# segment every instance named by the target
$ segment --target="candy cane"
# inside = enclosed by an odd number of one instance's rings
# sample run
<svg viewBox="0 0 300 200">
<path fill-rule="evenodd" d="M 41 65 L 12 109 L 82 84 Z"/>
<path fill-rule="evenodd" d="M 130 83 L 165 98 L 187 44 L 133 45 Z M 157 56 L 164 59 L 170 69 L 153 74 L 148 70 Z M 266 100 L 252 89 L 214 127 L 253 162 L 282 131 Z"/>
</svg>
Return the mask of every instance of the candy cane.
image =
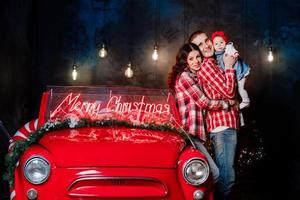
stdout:
<svg viewBox="0 0 300 200">
<path fill-rule="evenodd" d="M 35 120 L 32 120 L 27 123 L 22 127 L 18 130 L 16 132 L 13 136 L 12 139 L 12 141 L 9 146 L 9 152 L 11 152 L 13 148 L 16 141 L 24 140 L 28 138 L 30 134 L 31 133 L 37 130 L 38 123 L 38 119 L 33 119 Z M 11 187 L 10 188 L 10 200 L 13 200 L 15 198 L 16 194 L 15 188 L 13 186 Z"/>
<path fill-rule="evenodd" d="M 27 123 L 18 130 L 16 132 L 13 136 L 12 138 L 13 140 L 12 144 L 11 142 L 9 146 L 9 152 L 13 146 L 14 146 L 15 142 L 20 140 L 24 140 L 28 138 L 31 132 L 33 132 L 37 130 L 38 120 L 39 119 L 34 119 Z"/>
</svg>

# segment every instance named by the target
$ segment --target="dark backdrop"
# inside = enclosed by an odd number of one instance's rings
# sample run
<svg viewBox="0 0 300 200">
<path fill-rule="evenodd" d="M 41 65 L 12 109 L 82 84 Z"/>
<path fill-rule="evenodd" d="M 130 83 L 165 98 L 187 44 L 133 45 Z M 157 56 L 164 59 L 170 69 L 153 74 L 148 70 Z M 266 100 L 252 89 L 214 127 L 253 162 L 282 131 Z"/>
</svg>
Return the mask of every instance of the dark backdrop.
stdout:
<svg viewBox="0 0 300 200">
<path fill-rule="evenodd" d="M 246 86 L 251 98 L 251 106 L 244 113 L 247 124 L 251 124 L 251 128 L 246 129 L 247 134 L 258 133 L 264 143 L 264 148 L 267 156 L 256 166 L 260 169 L 254 172 L 254 189 L 262 194 L 262 198 L 283 196 L 286 190 L 290 195 L 300 192 L 299 174 L 300 163 L 298 145 L 300 130 L 299 102 L 300 98 L 300 70 L 299 65 L 300 21 L 298 12 L 300 4 L 297 0 L 280 1 L 276 0 L 245 0 L 241 1 L 217 0 L 164 0 L 160 1 L 150 0 L 48 0 L 3 0 L 0 4 L 0 32 L 0 118 L 12 135 L 22 125 L 37 116 L 41 94 L 47 85 L 133 85 L 146 87 L 165 88 L 167 74 L 174 62 L 178 48 L 183 44 L 189 34 L 198 29 L 211 33 L 215 30 L 223 30 L 228 33 L 230 40 L 234 42 L 242 57 L 252 67 Z M 125 66 L 131 60 L 135 74 L 132 79 L 127 79 L 124 75 Z M 103 40 L 108 48 L 108 58 L 100 59 L 97 54 Z M 157 41 L 159 46 L 159 60 L 155 63 L 151 58 L 154 42 Z M 275 58 L 273 63 L 267 63 L 266 55 L 271 42 Z M 71 79 L 72 64 L 78 65 L 79 76 L 77 82 Z M 272 189 L 265 189 L 269 184 Z"/>
</svg>

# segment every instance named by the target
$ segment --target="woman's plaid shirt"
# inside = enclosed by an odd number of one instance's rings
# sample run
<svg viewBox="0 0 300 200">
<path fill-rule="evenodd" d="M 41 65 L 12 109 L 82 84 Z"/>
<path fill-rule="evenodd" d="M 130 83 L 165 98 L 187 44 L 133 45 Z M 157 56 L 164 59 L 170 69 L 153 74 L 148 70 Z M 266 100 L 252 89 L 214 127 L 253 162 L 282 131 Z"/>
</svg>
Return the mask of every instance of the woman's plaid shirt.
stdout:
<svg viewBox="0 0 300 200">
<path fill-rule="evenodd" d="M 176 94 L 175 95 L 177 104 L 181 118 L 181 121 L 184 129 L 194 136 L 196 136 L 205 142 L 206 138 L 204 120 L 204 109 L 210 109 L 214 110 L 227 109 L 228 107 L 227 102 L 218 100 L 217 101 L 208 99 L 204 94 L 201 89 L 197 75 L 186 69 L 182 74 L 178 76 L 175 85 L 175 90 Z"/>
<path fill-rule="evenodd" d="M 237 86 L 235 73 L 235 69 L 225 69 L 225 73 L 217 64 L 214 58 L 205 58 L 202 63 L 200 69 L 197 73 L 198 77 L 202 84 L 203 90 L 205 94 L 208 98 L 213 99 L 225 100 L 232 99 L 235 97 L 237 89 L 236 86 Z M 208 132 L 210 132 L 216 128 L 222 126 L 224 126 L 236 129 L 238 128 L 239 121 L 238 114 L 238 108 L 235 106 L 230 108 L 227 110 L 218 110 L 220 111 L 212 110 L 207 112 L 206 119 L 206 123 Z"/>
</svg>

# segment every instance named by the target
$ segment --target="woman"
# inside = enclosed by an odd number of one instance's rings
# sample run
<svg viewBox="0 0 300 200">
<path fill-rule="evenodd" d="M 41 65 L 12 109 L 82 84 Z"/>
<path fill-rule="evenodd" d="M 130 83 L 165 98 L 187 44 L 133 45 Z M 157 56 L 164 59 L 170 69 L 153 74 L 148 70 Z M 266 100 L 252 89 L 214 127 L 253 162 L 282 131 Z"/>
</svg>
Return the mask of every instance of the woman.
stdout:
<svg viewBox="0 0 300 200">
<path fill-rule="evenodd" d="M 214 182 L 218 182 L 217 181 L 219 174 L 218 168 L 204 146 L 201 142 L 206 140 L 205 127 L 203 113 L 205 109 L 217 110 L 222 109 L 227 109 L 229 106 L 228 102 L 221 100 L 211 100 L 207 98 L 201 90 L 201 86 L 197 77 L 196 72 L 201 68 L 202 57 L 199 49 L 197 45 L 191 43 L 187 43 L 182 46 L 179 51 L 176 57 L 176 63 L 169 74 L 168 79 L 168 84 L 169 88 L 175 91 L 175 96 L 181 118 L 183 129 L 195 137 L 193 137 L 194 142 L 197 148 L 207 157 L 213 176 Z"/>
</svg>

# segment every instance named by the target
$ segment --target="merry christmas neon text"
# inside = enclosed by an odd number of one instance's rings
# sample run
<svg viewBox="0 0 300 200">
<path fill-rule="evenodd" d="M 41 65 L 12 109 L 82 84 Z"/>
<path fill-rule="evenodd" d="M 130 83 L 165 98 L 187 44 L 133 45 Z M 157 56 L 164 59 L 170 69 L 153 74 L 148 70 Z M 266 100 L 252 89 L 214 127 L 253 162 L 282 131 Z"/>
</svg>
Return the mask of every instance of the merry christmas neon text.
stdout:
<svg viewBox="0 0 300 200">
<path fill-rule="evenodd" d="M 70 115 L 80 118 L 100 119 L 104 116 L 115 114 L 114 115 L 124 116 L 123 117 L 135 122 L 144 122 L 146 117 L 153 116 L 157 117 L 162 118 L 169 116 L 170 112 L 170 107 L 168 103 L 150 102 L 146 102 L 145 96 L 141 96 L 134 97 L 135 101 L 123 101 L 122 95 L 112 95 L 109 97 L 107 102 L 103 101 L 96 101 L 92 102 L 86 101 L 81 100 L 83 95 L 77 94 L 69 93 L 61 102 L 57 107 L 53 109 L 52 108 L 53 112 L 50 111 L 50 120 L 67 117 Z M 166 102 L 166 100 L 160 100 L 160 102 Z"/>
</svg>

